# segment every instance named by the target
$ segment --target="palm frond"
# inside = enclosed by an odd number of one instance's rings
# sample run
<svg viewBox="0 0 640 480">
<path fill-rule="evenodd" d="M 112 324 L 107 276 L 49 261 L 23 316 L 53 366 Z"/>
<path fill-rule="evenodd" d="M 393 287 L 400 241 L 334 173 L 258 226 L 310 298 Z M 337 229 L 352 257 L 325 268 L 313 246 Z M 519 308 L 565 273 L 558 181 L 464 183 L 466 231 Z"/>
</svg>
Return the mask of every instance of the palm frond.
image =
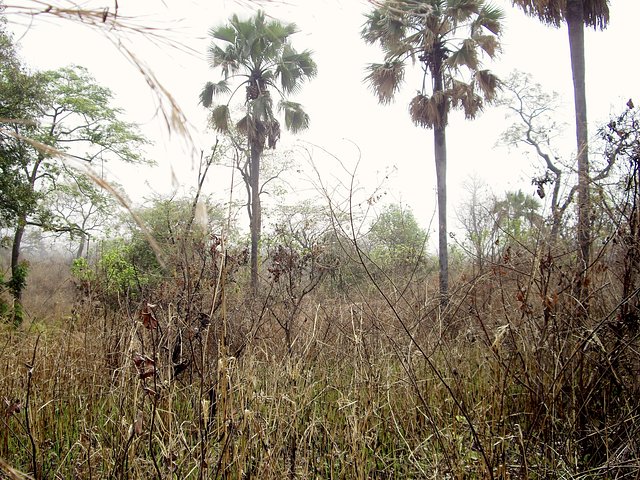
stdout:
<svg viewBox="0 0 640 480">
<path fill-rule="evenodd" d="M 409 110 L 410 116 L 415 125 L 427 128 L 444 128 L 447 123 L 447 115 L 449 108 L 449 102 L 447 96 L 442 92 L 435 92 L 432 96 L 420 94 L 413 98 L 410 103 Z"/>
<path fill-rule="evenodd" d="M 210 118 L 211 124 L 216 131 L 225 132 L 229 131 L 230 113 L 228 105 L 218 105 L 212 109 Z"/>
<path fill-rule="evenodd" d="M 500 35 L 502 31 L 502 22 L 504 21 L 505 15 L 504 11 L 499 7 L 489 4 L 484 4 L 480 10 L 478 15 L 473 24 L 472 29 L 478 29 L 483 27 L 495 35 Z"/>
<path fill-rule="evenodd" d="M 393 4 L 394 2 L 388 2 L 385 5 L 366 15 L 366 20 L 362 28 L 361 35 L 365 42 L 372 44 L 379 43 L 384 49 L 394 49 L 398 43 L 402 43 L 406 33 L 406 24 L 400 14 L 394 12 L 393 7 L 389 7 L 389 3 Z"/>
<path fill-rule="evenodd" d="M 404 64 L 400 60 L 383 63 L 385 64 L 372 64 L 367 67 L 369 74 L 365 77 L 365 81 L 368 82 L 371 88 L 378 97 L 379 102 L 383 104 L 387 104 L 391 102 L 395 94 L 400 88 L 404 79 Z"/>
<path fill-rule="evenodd" d="M 462 66 L 467 66 L 470 70 L 475 71 L 479 65 L 475 43 L 472 39 L 464 39 L 459 49 L 453 52 L 446 61 L 450 66 L 457 69 Z"/>
<path fill-rule="evenodd" d="M 208 54 L 209 62 L 212 68 L 220 67 L 225 78 L 228 78 L 229 75 L 238 71 L 239 67 L 239 58 L 237 50 L 234 45 L 228 45 L 227 48 L 223 49 L 213 43 L 209 49 Z"/>
<path fill-rule="evenodd" d="M 499 50 L 499 43 L 494 35 L 483 35 L 475 34 L 472 38 L 476 43 L 490 58 L 494 58 L 496 54 Z"/>
<path fill-rule="evenodd" d="M 305 80 L 314 77 L 317 72 L 317 67 L 311 56 L 311 52 L 307 50 L 299 53 L 289 45 L 285 45 L 279 62 L 277 63 L 275 75 L 280 77 L 281 86 L 285 94 L 293 93 L 297 91 Z"/>
<path fill-rule="evenodd" d="M 449 17 L 455 22 L 460 23 L 467 21 L 473 14 L 477 14 L 481 8 L 482 0 L 446 0 L 445 15 Z"/>
<path fill-rule="evenodd" d="M 200 102 L 205 108 L 209 108 L 212 104 L 214 87 L 212 82 L 207 82 L 204 87 L 200 94 L 199 99 L 200 97 Z"/>
<path fill-rule="evenodd" d="M 272 42 L 277 42 L 284 43 L 287 39 L 289 37 L 299 31 L 297 25 L 294 23 L 288 23 L 284 24 L 279 21 L 275 20 L 269 22 L 264 26 L 264 30 L 267 35 Z"/>
<path fill-rule="evenodd" d="M 475 73 L 474 77 L 474 81 L 482 93 L 485 100 L 489 101 L 493 101 L 497 92 L 500 87 L 500 82 L 497 76 L 493 74 L 488 70 L 480 70 Z"/>
<path fill-rule="evenodd" d="M 253 100 L 249 102 L 248 109 L 249 113 L 254 120 L 259 121 L 268 122 L 272 120 L 274 116 L 273 113 L 273 102 L 271 96 L 268 91 L 264 91 Z"/>
<path fill-rule="evenodd" d="M 236 128 L 242 135 L 246 136 L 249 142 L 255 145 L 260 149 L 264 148 L 265 138 L 265 126 L 264 122 L 258 120 L 248 113 L 239 120 L 236 124 Z"/>
<path fill-rule="evenodd" d="M 266 129 L 265 134 L 268 148 L 275 149 L 279 140 L 281 135 L 280 124 L 276 119 L 266 124 Z"/>
<path fill-rule="evenodd" d="M 251 116 L 247 114 L 242 117 L 236 124 L 236 128 L 242 135 L 249 136 L 251 132 L 255 130 L 254 122 L 252 120 Z"/>
<path fill-rule="evenodd" d="M 256 25 L 260 23 L 260 17 L 264 18 L 264 13 L 259 10 L 253 20 L 240 20 L 238 16 L 235 13 L 230 20 L 229 25 L 236 31 L 236 43 L 250 43 L 255 37 Z"/>
<path fill-rule="evenodd" d="M 227 94 L 231 93 L 231 91 L 226 80 L 222 80 L 216 83 L 212 82 L 207 82 L 200 95 L 200 103 L 207 108 L 211 107 L 213 97 Z"/>
<path fill-rule="evenodd" d="M 526 15 L 536 17 L 543 22 L 557 27 L 561 24 L 565 17 L 565 2 L 556 0 L 512 0 L 512 4 L 520 7 Z"/>
<path fill-rule="evenodd" d="M 265 21 L 264 12 L 259 11 L 253 20 L 253 29 L 254 37 L 251 44 L 250 55 L 254 60 L 256 64 L 266 61 L 272 61 L 278 58 L 282 51 L 284 45 L 286 45 L 289 37 L 298 31 L 296 24 L 292 23 L 283 23 L 278 20 Z"/>
<path fill-rule="evenodd" d="M 279 110 L 284 112 L 285 124 L 286 129 L 295 134 L 308 128 L 310 120 L 309 116 L 303 109 L 301 104 L 295 102 L 282 100 L 279 105 Z"/>
<path fill-rule="evenodd" d="M 215 39 L 234 44 L 236 40 L 236 30 L 232 27 L 228 25 L 223 25 L 210 29 L 209 35 Z"/>
<path fill-rule="evenodd" d="M 452 84 L 451 88 L 447 90 L 447 95 L 450 100 L 452 108 L 463 110 L 466 119 L 473 119 L 483 110 L 483 99 L 476 93 L 473 85 L 460 81 L 455 80 Z"/>
<path fill-rule="evenodd" d="M 584 16 L 585 25 L 600 29 L 606 28 L 609 22 L 609 0 L 583 0 Z"/>
</svg>

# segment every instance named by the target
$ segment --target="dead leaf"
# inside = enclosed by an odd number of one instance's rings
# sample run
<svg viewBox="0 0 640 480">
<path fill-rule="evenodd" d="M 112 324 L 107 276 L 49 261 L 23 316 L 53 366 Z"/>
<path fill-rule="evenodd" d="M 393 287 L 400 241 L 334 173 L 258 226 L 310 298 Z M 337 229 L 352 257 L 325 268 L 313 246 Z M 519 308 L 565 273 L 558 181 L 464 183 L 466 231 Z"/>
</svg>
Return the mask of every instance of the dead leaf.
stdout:
<svg viewBox="0 0 640 480">
<path fill-rule="evenodd" d="M 143 430 L 143 415 L 142 411 L 138 410 L 136 418 L 134 422 L 134 430 L 135 434 L 140 435 L 142 434 Z"/>
<path fill-rule="evenodd" d="M 155 330 L 158 326 L 158 321 L 152 309 L 155 305 L 148 303 L 143 309 L 140 313 L 140 316 L 142 320 L 143 325 L 148 329 Z"/>
</svg>

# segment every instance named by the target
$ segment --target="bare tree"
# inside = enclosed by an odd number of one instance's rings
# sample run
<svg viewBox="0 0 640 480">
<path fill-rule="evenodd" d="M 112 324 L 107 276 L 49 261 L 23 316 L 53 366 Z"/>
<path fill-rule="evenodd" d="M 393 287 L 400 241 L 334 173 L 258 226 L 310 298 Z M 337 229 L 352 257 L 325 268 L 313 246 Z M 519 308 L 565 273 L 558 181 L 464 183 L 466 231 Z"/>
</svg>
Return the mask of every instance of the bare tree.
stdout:
<svg viewBox="0 0 640 480">
<path fill-rule="evenodd" d="M 547 189 L 550 188 L 551 194 L 549 201 L 551 213 L 551 226 L 548 245 L 552 246 L 556 243 L 565 212 L 573 201 L 578 185 L 572 186 L 567 194 L 563 195 L 562 190 L 569 168 L 562 164 L 555 141 L 564 129 L 564 125 L 556 121 L 561 99 L 556 92 L 548 93 L 526 73 L 515 71 L 503 84 L 503 94 L 498 103 L 506 107 L 515 121 L 501 136 L 501 142 L 507 145 L 517 146 L 523 145 L 532 150 L 542 163 L 544 170 L 542 174 L 532 180 L 537 187 L 538 196 L 542 199 L 547 196 Z"/>
</svg>

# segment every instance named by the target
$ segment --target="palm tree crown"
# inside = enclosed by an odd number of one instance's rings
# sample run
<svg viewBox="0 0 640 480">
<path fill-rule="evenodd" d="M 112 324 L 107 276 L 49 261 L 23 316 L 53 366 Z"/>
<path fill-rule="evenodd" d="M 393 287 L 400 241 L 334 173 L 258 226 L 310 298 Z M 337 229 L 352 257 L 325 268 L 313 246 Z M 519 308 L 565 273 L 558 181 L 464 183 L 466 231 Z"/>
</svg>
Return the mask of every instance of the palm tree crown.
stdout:
<svg viewBox="0 0 640 480">
<path fill-rule="evenodd" d="M 517 5 L 528 15 L 539 18 L 542 22 L 558 27 L 567 17 L 569 0 L 512 0 L 513 5 Z M 584 24 L 588 26 L 601 29 L 605 28 L 609 21 L 609 11 L 608 0 L 581 0 L 584 16 Z"/>
<path fill-rule="evenodd" d="M 256 145 L 260 151 L 266 146 L 273 149 L 280 136 L 280 125 L 274 114 L 270 89 L 276 90 L 280 95 L 279 110 L 284 112 L 285 127 L 295 133 L 309 126 L 309 118 L 300 104 L 287 100 L 286 95 L 297 92 L 304 81 L 316 76 L 317 68 L 309 50 L 298 52 L 290 45 L 289 37 L 298 31 L 294 23 L 284 24 L 276 20 L 266 20 L 264 12 L 260 11 L 250 20 L 241 20 L 234 14 L 228 24 L 210 29 L 210 36 L 214 39 L 209 49 L 209 60 L 211 67 L 221 69 L 223 79 L 217 82 L 207 82 L 200 95 L 200 102 L 206 107 L 213 107 L 211 115 L 212 126 L 220 131 L 228 131 L 230 120 L 229 103 L 240 87 L 245 86 L 247 113 L 237 124 L 238 129 L 247 135 L 250 143 Z M 229 95 L 227 103 L 213 106 L 213 97 L 222 95 Z M 232 92 L 230 85 L 232 78 L 240 80 Z"/>
<path fill-rule="evenodd" d="M 500 33 L 503 14 L 498 8 L 485 4 L 483 0 L 386 0 L 368 16 L 361 35 L 369 43 L 380 43 L 385 55 L 385 63 L 369 65 L 366 79 L 382 104 L 390 102 L 403 83 L 407 61 L 420 63 L 423 73 L 421 88 L 412 101 L 410 107 L 411 119 L 418 125 L 429 128 L 446 126 L 449 108 L 461 108 L 470 120 L 483 108 L 483 101 L 493 99 L 498 82 L 496 77 L 487 70 L 482 69 L 478 52 L 483 52 L 492 59 L 498 52 L 499 46 L 497 37 Z M 457 35 L 463 29 L 467 30 L 468 36 L 461 38 Z M 428 76 L 431 80 L 430 86 L 427 81 Z"/>
</svg>

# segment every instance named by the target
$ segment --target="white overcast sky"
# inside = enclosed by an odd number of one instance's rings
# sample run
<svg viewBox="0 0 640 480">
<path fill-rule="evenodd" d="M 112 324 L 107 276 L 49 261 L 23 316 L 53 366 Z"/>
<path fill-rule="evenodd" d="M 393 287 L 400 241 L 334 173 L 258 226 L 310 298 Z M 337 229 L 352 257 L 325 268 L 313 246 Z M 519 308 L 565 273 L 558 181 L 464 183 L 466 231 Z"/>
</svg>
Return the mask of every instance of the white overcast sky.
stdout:
<svg viewBox="0 0 640 480">
<path fill-rule="evenodd" d="M 164 87 L 172 93 L 189 119 L 197 150 L 208 150 L 216 134 L 206 130 L 206 112 L 196 103 L 203 83 L 220 77 L 206 65 L 207 30 L 224 22 L 233 13 L 247 15 L 260 6 L 271 16 L 296 23 L 301 31 L 291 39 L 297 48 L 312 48 L 319 70 L 317 78 L 306 84 L 295 100 L 302 102 L 311 117 L 311 129 L 296 139 L 285 139 L 281 146 L 292 145 L 304 171 L 311 175 L 305 159 L 295 145 L 318 145 L 337 155 L 348 168 L 353 168 L 360 157 L 357 179 L 368 193 L 391 171 L 384 185 L 385 200 L 408 203 L 424 227 L 428 225 L 435 209 L 435 173 L 431 132 L 411 125 L 406 108 L 419 83 L 407 75 L 405 87 L 392 105 L 380 106 L 363 81 L 365 64 L 382 60 L 380 51 L 363 43 L 359 36 L 364 14 L 372 6 L 365 0 L 281 0 L 252 2 L 247 0 L 118 0 L 119 15 L 139 17 L 139 23 L 164 29 L 196 53 L 189 54 L 137 38 L 130 44 L 134 52 L 148 64 Z M 138 200 L 155 192 L 168 193 L 174 188 L 173 173 L 184 190 L 195 183 L 194 157 L 181 138 L 167 134 L 157 116 L 155 97 L 143 79 L 104 36 L 87 27 L 41 15 L 32 19 L 16 14 L 14 6 L 37 4 L 33 1 L 6 0 L 8 17 L 26 63 L 37 69 L 55 68 L 72 63 L 86 66 L 100 83 L 112 89 L 118 105 L 127 111 L 128 119 L 140 124 L 146 136 L 155 144 L 148 152 L 158 166 L 123 169 L 112 166 L 112 174 L 124 185 L 130 197 Z M 472 123 L 454 114 L 447 131 L 448 151 L 449 217 L 455 224 L 455 208 L 464 198 L 463 182 L 472 174 L 484 179 L 497 195 L 508 189 L 522 188 L 532 194 L 535 190 L 530 186 L 534 157 L 527 157 L 522 150 L 509 150 L 495 145 L 500 133 L 508 126 L 504 111 L 492 107 Z M 604 31 L 586 31 L 588 109 L 592 136 L 597 126 L 623 107 L 628 98 L 640 99 L 639 69 L 633 44 L 640 11 L 640 2 L 633 0 L 612 1 L 610 27 Z M 506 11 L 502 56 L 486 65 L 502 77 L 515 69 L 530 73 L 548 90 L 561 93 L 564 111 L 558 113 L 570 122 L 573 110 L 572 85 L 566 28 L 552 29 L 524 16 L 506 0 L 493 1 Z M 328 183 L 347 179 L 330 156 L 315 147 L 312 157 Z M 206 185 L 206 191 L 223 200 L 228 198 L 229 177 L 217 170 Z M 573 126 L 566 127 L 567 149 L 560 154 L 571 157 Z M 91 0 L 80 5 L 113 7 L 114 0 Z M 294 182 L 294 190 L 308 190 L 309 186 L 303 179 Z M 297 196 L 291 195 L 280 202 L 294 202 Z M 69 2 L 49 2 L 67 6 Z"/>
</svg>

